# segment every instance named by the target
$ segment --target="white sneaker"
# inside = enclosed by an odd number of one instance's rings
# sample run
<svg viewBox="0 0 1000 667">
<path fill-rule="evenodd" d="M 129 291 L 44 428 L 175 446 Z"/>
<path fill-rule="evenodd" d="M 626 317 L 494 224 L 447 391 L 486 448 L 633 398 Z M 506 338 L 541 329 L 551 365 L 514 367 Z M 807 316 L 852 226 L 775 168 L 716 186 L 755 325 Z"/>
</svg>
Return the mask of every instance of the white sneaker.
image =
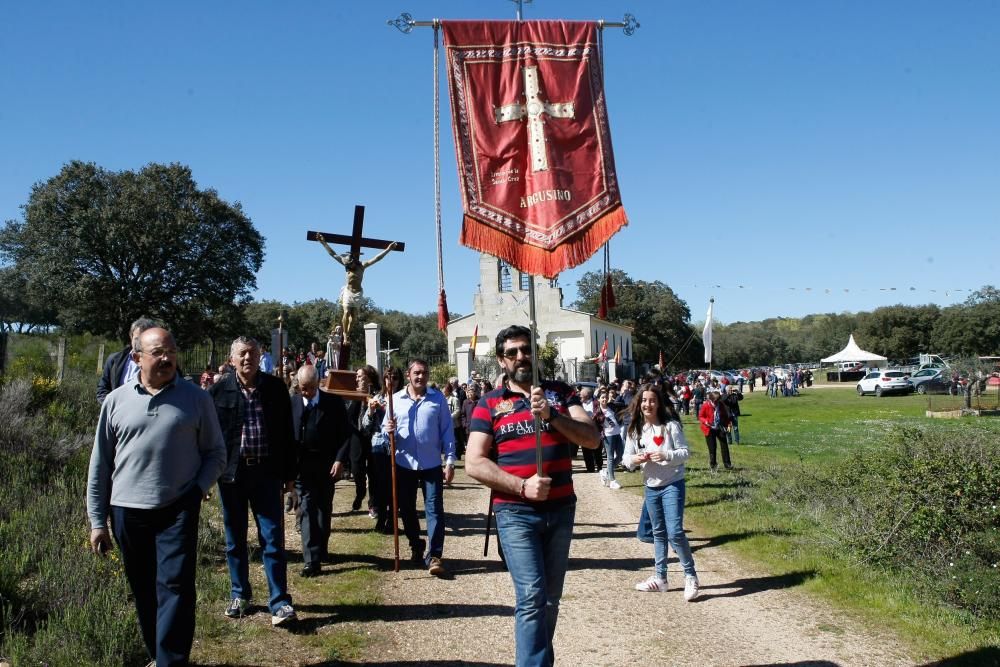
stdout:
<svg viewBox="0 0 1000 667">
<path fill-rule="evenodd" d="M 685 582 L 684 597 L 686 601 L 692 601 L 698 597 L 699 593 L 699 581 L 697 576 L 689 576 L 685 576 Z"/>
<path fill-rule="evenodd" d="M 613 490 L 617 490 L 621 489 L 621 484 L 615 480 L 611 480 L 608 484 L 608 487 Z"/>
<path fill-rule="evenodd" d="M 646 580 L 635 585 L 635 590 L 643 592 L 665 592 L 667 588 L 666 581 L 655 576 L 651 576 Z"/>
<path fill-rule="evenodd" d="M 602 485 L 608 487 L 609 483 L 607 476 L 606 470 L 602 469 L 599 473 L 599 477 Z"/>
</svg>

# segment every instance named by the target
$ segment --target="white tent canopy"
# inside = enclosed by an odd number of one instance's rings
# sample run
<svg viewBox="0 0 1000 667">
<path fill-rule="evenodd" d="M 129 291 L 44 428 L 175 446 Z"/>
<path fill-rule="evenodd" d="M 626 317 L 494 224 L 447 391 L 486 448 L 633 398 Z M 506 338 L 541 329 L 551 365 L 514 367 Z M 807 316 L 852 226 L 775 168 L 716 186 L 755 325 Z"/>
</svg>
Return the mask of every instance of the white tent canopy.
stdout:
<svg viewBox="0 0 1000 667">
<path fill-rule="evenodd" d="M 837 353 L 821 360 L 822 363 L 845 362 L 867 362 L 871 361 L 886 362 L 887 358 L 883 356 L 862 350 L 856 343 L 852 333 L 848 342 L 844 349 Z"/>
</svg>

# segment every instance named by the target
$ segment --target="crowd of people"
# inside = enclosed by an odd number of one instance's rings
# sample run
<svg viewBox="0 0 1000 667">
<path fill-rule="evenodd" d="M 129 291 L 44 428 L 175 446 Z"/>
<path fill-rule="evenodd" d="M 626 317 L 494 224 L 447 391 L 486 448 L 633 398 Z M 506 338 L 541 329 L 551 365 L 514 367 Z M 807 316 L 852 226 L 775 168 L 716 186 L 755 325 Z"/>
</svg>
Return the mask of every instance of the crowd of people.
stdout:
<svg viewBox="0 0 1000 667">
<path fill-rule="evenodd" d="M 695 563 L 683 531 L 685 461 L 691 455 L 680 417 L 695 408 L 715 469 L 718 446 L 726 469 L 732 467 L 728 444 L 739 441 L 739 390 L 735 385 L 723 392 L 710 380 L 689 386 L 651 372 L 638 383 L 628 380 L 578 390 L 560 381 L 533 383 L 530 331 L 518 325 L 505 328 L 496 337 L 496 360 L 502 372 L 493 384 L 476 373 L 466 383 L 453 376 L 440 390 L 430 382 L 428 362 L 412 358 L 403 369 L 389 366 L 381 376 L 371 365 L 355 369 L 356 393 L 366 398 L 347 400 L 320 389 L 325 371 L 321 349 L 294 356 L 283 350 L 277 364 L 256 340 L 242 336 L 233 341 L 227 363 L 196 378 L 202 389 L 180 376 L 174 335 L 149 319 L 133 323 L 131 345 L 109 358 L 97 390 L 101 410 L 88 476 L 87 501 L 93 552 L 105 555 L 117 544 L 133 596 L 142 636 L 154 665 L 186 665 L 194 634 L 194 577 L 200 505 L 219 489 L 231 591 L 221 613 L 235 619 L 255 612 L 247 533 L 251 515 L 257 527 L 267 591 L 265 606 L 275 627 L 295 623 L 297 615 L 289 589 L 283 511 L 294 511 L 302 543 L 302 577 L 318 576 L 329 557 L 335 482 L 349 474 L 353 479 L 352 511 L 361 511 L 365 500 L 375 531 L 393 534 L 393 465 L 399 516 L 411 563 L 434 576 L 445 576 L 445 490 L 453 480 L 456 461 L 465 456 L 468 475 L 490 488 L 498 536 L 515 591 L 516 664 L 552 665 L 552 643 L 573 532 L 576 498 L 571 469 L 577 448 L 583 450 L 586 469 L 599 474 L 603 487 L 618 490 L 617 469 L 641 470 L 645 493 L 640 530 L 653 545 L 654 574 L 635 586 L 641 592 L 666 591 L 667 544 L 675 550 L 684 574 L 684 598 L 692 601 L 700 593 Z M 420 525 L 417 510 L 418 489 L 424 500 L 425 528 Z"/>
</svg>

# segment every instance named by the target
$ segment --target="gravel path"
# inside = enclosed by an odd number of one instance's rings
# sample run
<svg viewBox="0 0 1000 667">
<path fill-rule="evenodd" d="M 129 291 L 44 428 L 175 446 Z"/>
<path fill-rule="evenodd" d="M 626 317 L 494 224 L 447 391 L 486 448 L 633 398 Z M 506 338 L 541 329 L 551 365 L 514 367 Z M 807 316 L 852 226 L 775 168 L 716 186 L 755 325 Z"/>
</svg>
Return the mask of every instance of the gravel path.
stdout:
<svg viewBox="0 0 1000 667">
<path fill-rule="evenodd" d="M 640 594 L 632 586 L 652 573 L 652 547 L 634 539 L 641 501 L 635 493 L 605 489 L 594 474 L 574 475 L 578 501 L 575 532 L 556 637 L 556 664 L 582 666 L 645 664 L 652 655 L 662 656 L 662 665 L 769 665 L 773 664 L 866 666 L 913 664 L 893 637 L 876 634 L 842 614 L 794 590 L 795 577 L 773 577 L 750 571 L 697 531 L 689 531 L 702 587 L 701 599 L 687 604 L 682 597 L 683 579 L 676 561 L 671 555 L 668 593 Z M 452 577 L 439 580 L 404 562 L 399 574 L 387 573 L 383 594 L 388 622 L 372 622 L 372 634 L 382 638 L 366 653 L 368 663 L 508 665 L 513 663 L 513 588 L 497 557 L 495 537 L 488 558 L 482 558 L 484 517 L 489 492 L 458 470 L 454 487 L 444 493 L 448 518 L 444 556 Z M 623 638 L 646 632 L 645 641 Z M 409 552 L 403 539 L 400 552 L 404 559 Z M 391 557 L 392 543 L 389 539 L 386 554 Z"/>
</svg>

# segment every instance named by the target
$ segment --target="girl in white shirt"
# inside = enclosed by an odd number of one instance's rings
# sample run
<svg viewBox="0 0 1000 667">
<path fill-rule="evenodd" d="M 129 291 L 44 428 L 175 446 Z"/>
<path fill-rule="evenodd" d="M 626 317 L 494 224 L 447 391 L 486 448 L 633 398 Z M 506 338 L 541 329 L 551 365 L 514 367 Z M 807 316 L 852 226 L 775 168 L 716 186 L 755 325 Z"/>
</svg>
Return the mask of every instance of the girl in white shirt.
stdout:
<svg viewBox="0 0 1000 667">
<path fill-rule="evenodd" d="M 682 429 L 680 419 L 670 403 L 664 401 L 660 391 L 651 384 L 641 387 L 632 406 L 632 416 L 626 436 L 623 463 L 630 471 L 641 465 L 645 490 L 645 503 L 652 522 L 654 542 L 654 575 L 635 586 L 637 590 L 647 592 L 662 592 L 667 590 L 667 542 L 673 548 L 683 568 L 685 575 L 684 597 L 688 601 L 695 599 L 700 588 L 691 549 L 683 529 L 683 516 L 685 496 L 684 463 L 689 457 L 689 450 Z"/>
</svg>

